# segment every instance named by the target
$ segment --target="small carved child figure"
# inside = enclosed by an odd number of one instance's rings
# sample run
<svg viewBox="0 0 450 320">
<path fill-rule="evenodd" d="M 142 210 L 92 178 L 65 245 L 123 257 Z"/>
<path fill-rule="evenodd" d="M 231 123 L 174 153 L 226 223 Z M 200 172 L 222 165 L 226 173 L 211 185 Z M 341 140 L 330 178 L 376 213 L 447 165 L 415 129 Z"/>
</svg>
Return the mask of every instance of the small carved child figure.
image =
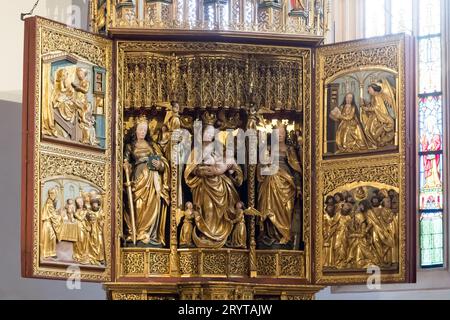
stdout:
<svg viewBox="0 0 450 320">
<path fill-rule="evenodd" d="M 171 138 L 171 134 L 166 124 L 161 127 L 161 131 L 159 143 L 163 151 L 164 155 L 168 158 L 171 158 L 169 157 L 167 157 L 169 155 L 169 149 L 168 151 L 169 143 Z"/>
<path fill-rule="evenodd" d="M 181 128 L 180 113 L 179 115 L 180 109 L 180 107 L 178 103 L 174 101 L 171 102 L 172 108 L 172 117 L 170 120 L 168 128 L 172 132 Z"/>
<path fill-rule="evenodd" d="M 180 247 L 192 247 L 193 245 L 192 237 L 193 227 L 193 221 L 196 211 L 194 211 L 192 202 L 187 202 L 185 206 L 186 210 L 184 212 L 184 219 L 182 228 L 180 234 Z"/>
<path fill-rule="evenodd" d="M 95 118 L 92 113 L 92 104 L 86 102 L 79 111 L 79 115 L 80 117 L 79 122 L 79 126 L 81 130 L 82 134 L 81 141 L 83 144 L 87 144 L 95 146 L 99 144 L 99 142 L 96 137 L 95 126 Z"/>
<path fill-rule="evenodd" d="M 76 210 L 75 203 L 73 199 L 68 199 L 64 208 L 61 212 L 62 217 L 64 222 L 73 223 L 74 221 L 74 215 Z"/>
<path fill-rule="evenodd" d="M 229 246 L 235 248 L 247 248 L 247 234 L 245 222 L 244 210 L 244 206 L 243 202 L 237 202 L 234 210 L 235 216 L 231 221 L 234 226 L 231 236 L 229 240 Z"/>
</svg>

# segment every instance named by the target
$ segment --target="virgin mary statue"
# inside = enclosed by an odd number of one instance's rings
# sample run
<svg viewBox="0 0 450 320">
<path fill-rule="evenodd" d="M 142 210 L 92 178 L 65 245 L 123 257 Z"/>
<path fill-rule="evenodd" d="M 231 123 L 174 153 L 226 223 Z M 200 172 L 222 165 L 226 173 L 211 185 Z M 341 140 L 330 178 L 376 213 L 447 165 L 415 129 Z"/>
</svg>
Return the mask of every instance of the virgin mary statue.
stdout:
<svg viewBox="0 0 450 320">
<path fill-rule="evenodd" d="M 214 143 L 215 129 L 213 125 L 215 117 L 207 115 L 204 119 L 207 122 L 203 132 L 203 140 L 201 150 L 192 150 L 184 175 L 186 183 L 192 192 L 193 198 L 193 202 L 200 210 L 199 214 L 195 217 L 195 225 L 193 235 L 193 240 L 196 246 L 202 248 L 219 248 L 224 246 L 233 229 L 232 219 L 236 205 L 239 201 L 239 196 L 236 187 L 241 185 L 243 181 L 243 174 L 241 168 L 233 161 L 225 162 L 223 158 L 219 155 L 221 152 L 214 152 L 215 141 Z M 201 161 L 196 161 L 196 152 L 201 152 Z"/>
</svg>

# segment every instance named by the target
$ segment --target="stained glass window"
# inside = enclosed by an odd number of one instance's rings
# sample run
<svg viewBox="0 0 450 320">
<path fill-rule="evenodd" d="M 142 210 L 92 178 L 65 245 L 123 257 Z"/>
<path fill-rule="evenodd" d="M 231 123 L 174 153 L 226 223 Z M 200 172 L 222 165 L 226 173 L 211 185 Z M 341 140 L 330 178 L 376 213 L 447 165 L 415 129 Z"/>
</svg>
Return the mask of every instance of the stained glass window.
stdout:
<svg viewBox="0 0 450 320">
<path fill-rule="evenodd" d="M 419 92 L 422 93 L 441 92 L 441 80 L 442 76 L 441 65 L 441 41 L 440 36 L 436 36 L 432 37 L 421 38 L 419 41 Z"/>
<path fill-rule="evenodd" d="M 418 33 L 419 77 L 419 97 L 418 101 L 419 119 L 419 202 L 420 224 L 420 263 L 422 267 L 434 267 L 443 265 L 444 250 L 443 219 L 444 200 L 443 183 L 443 165 L 444 161 L 443 132 L 442 89 L 442 69 L 440 24 L 441 0 L 419 0 L 419 7 Z"/>
<path fill-rule="evenodd" d="M 419 210 L 439 209 L 443 209 L 443 196 L 442 169 L 443 147 L 442 149 L 443 135 L 442 108 L 441 95 L 427 95 L 419 97 L 419 153 L 420 151 L 419 164 L 420 171 L 419 178 Z"/>
<path fill-rule="evenodd" d="M 381 1 L 365 0 L 365 27 L 366 37 L 391 33 L 406 32 L 417 36 L 418 46 L 418 119 L 419 123 L 418 142 L 419 153 L 418 157 L 419 181 L 418 199 L 420 250 L 420 265 L 425 268 L 443 266 L 444 250 L 443 218 L 445 211 L 443 170 L 445 161 L 445 147 L 443 143 L 443 134 L 444 130 L 442 92 L 442 55 L 441 24 L 442 0 L 387 0 Z M 418 15 L 413 20 L 413 11 Z"/>
<path fill-rule="evenodd" d="M 442 210 L 437 212 L 422 212 L 420 216 L 420 259 L 422 267 L 431 267 L 443 265 L 443 221 Z"/>
<path fill-rule="evenodd" d="M 391 32 L 395 34 L 396 33 L 405 32 L 411 35 L 413 30 L 412 17 L 413 17 L 412 10 L 412 0 L 395 0 L 391 2 Z"/>
<path fill-rule="evenodd" d="M 419 97 L 419 134 L 420 152 L 427 152 L 442 151 L 443 129 L 442 106 L 442 102 L 441 95 L 429 95 Z"/>
<path fill-rule="evenodd" d="M 436 34 L 440 34 L 441 30 L 441 23 L 440 19 L 441 9 L 441 0 L 419 0 L 419 36 L 431 35 Z"/>
<path fill-rule="evenodd" d="M 436 153 L 438 154 L 427 154 L 419 157 L 420 176 L 419 187 L 419 210 L 439 209 L 443 209 L 443 201 L 442 172 L 442 154 Z"/>
</svg>

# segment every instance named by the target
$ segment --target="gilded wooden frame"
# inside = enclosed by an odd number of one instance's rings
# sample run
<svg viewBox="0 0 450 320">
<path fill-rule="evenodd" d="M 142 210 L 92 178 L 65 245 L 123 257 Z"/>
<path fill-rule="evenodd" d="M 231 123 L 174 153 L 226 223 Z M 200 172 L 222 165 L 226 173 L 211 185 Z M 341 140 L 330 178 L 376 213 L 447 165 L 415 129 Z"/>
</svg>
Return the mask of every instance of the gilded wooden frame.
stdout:
<svg viewBox="0 0 450 320">
<path fill-rule="evenodd" d="M 29 50 L 35 49 L 34 55 L 36 60 L 31 62 L 36 68 L 31 71 L 34 77 L 35 88 L 28 88 L 34 92 L 34 107 L 35 117 L 34 128 L 30 128 L 33 144 L 33 155 L 29 156 L 33 161 L 33 194 L 27 194 L 28 197 L 33 197 L 33 209 L 23 213 L 26 215 L 31 214 L 32 231 L 31 238 L 26 235 L 25 243 L 31 242 L 31 270 L 29 276 L 49 278 L 74 278 L 73 269 L 57 266 L 41 265 L 39 248 L 40 230 L 41 192 L 41 181 L 53 176 L 75 176 L 89 181 L 93 183 L 104 192 L 103 208 L 105 215 L 105 225 L 111 225 L 112 218 L 111 213 L 112 188 L 111 165 L 111 152 L 112 80 L 112 71 L 111 67 L 112 55 L 112 42 L 104 38 L 81 31 L 66 27 L 60 24 L 41 18 L 32 18 L 35 25 L 35 44 L 31 43 Z M 75 55 L 87 60 L 108 70 L 106 85 L 105 105 L 110 106 L 105 109 L 107 122 L 106 129 L 106 150 L 94 150 L 87 148 L 70 146 L 62 142 L 44 142 L 41 133 L 42 90 L 44 81 L 49 81 L 46 75 L 41 74 L 42 66 L 42 56 L 52 52 L 62 52 Z M 112 269 L 111 242 L 112 232 L 111 228 L 104 228 L 105 252 L 105 268 L 96 268 L 73 265 L 80 268 L 80 279 L 90 281 L 107 281 L 111 279 Z M 28 254 L 25 259 L 29 259 Z"/>
<path fill-rule="evenodd" d="M 317 50 L 316 79 L 316 98 L 315 105 L 318 116 L 315 120 L 315 170 L 318 176 L 313 191 L 316 195 L 314 204 L 316 213 L 314 234 L 315 240 L 314 256 L 315 264 L 315 284 L 338 284 L 365 283 L 369 275 L 363 270 L 357 273 L 333 272 L 324 272 L 322 247 L 323 209 L 324 197 L 330 192 L 344 186 L 357 183 L 378 184 L 388 185 L 399 191 L 400 196 L 399 211 L 399 264 L 397 272 L 381 272 L 381 282 L 403 282 L 407 280 L 407 240 L 406 233 L 409 217 L 414 212 L 407 212 L 407 194 L 410 190 L 407 185 L 408 166 L 406 162 L 408 133 L 407 128 L 407 106 L 406 87 L 406 72 L 405 49 L 407 40 L 404 35 L 395 35 L 381 38 L 350 42 L 322 47 Z M 338 76 L 351 71 L 368 70 L 366 69 L 390 71 L 397 76 L 397 94 L 399 110 L 399 115 L 397 121 L 397 150 L 362 154 L 356 155 L 348 154 L 326 158 L 324 156 L 325 128 L 325 84 Z"/>
<path fill-rule="evenodd" d="M 210 55 L 233 55 L 237 56 L 244 54 L 264 55 L 268 56 L 272 55 L 279 59 L 303 59 L 303 129 L 304 139 L 303 162 L 304 176 L 303 195 L 311 195 L 311 102 L 312 70 L 311 49 L 305 48 L 255 45 L 211 42 L 186 42 L 118 41 L 115 45 L 117 53 L 117 99 L 116 122 L 116 200 L 116 233 L 118 237 L 122 231 L 122 196 L 121 192 L 123 184 L 123 152 L 124 110 L 125 105 L 124 100 L 125 81 L 124 74 L 127 56 L 164 53 L 189 52 L 193 54 L 206 51 Z M 280 270 L 282 261 L 290 261 L 287 256 L 274 253 L 273 258 L 276 264 L 272 273 L 265 275 L 258 275 L 257 261 L 251 262 L 255 267 L 250 267 L 247 277 L 274 278 L 287 278 L 293 281 L 311 282 L 311 263 L 310 259 L 311 245 L 311 196 L 305 196 L 303 200 L 303 230 L 305 246 L 304 251 L 293 251 L 300 254 L 299 259 L 303 259 L 303 266 L 304 270 L 296 275 L 283 275 Z M 146 256 L 150 250 L 165 256 L 170 251 L 169 266 L 169 273 L 170 277 L 190 276 L 180 271 L 180 256 L 187 252 L 195 255 L 197 251 L 205 252 L 209 250 L 196 249 L 188 250 L 177 248 L 177 230 L 172 211 L 170 224 L 171 240 L 170 249 L 156 249 L 152 250 L 124 248 L 120 248 L 119 236 L 116 240 L 116 270 L 124 270 L 122 255 L 127 252 L 140 252 Z M 162 267 L 161 273 L 152 275 L 147 272 L 148 266 L 143 265 L 137 269 L 143 270 L 136 275 L 148 277 L 157 276 L 168 276 L 166 266 Z M 176 189 L 177 181 L 176 167 L 172 162 L 172 199 L 177 199 Z M 226 271 L 212 274 L 200 272 L 200 277 L 226 277 L 231 274 Z M 216 255 L 226 254 L 226 262 L 230 260 L 229 250 L 224 249 L 215 251 Z M 257 250 L 256 256 L 267 254 L 274 250 Z M 249 192 L 249 203 L 255 203 L 255 193 Z M 202 270 L 204 253 L 200 253 L 200 268 Z M 117 277 L 123 279 L 128 276 L 120 271 Z M 147 264 L 148 258 L 143 259 L 139 256 L 140 263 Z M 135 261 L 129 263 L 135 264 Z"/>
</svg>

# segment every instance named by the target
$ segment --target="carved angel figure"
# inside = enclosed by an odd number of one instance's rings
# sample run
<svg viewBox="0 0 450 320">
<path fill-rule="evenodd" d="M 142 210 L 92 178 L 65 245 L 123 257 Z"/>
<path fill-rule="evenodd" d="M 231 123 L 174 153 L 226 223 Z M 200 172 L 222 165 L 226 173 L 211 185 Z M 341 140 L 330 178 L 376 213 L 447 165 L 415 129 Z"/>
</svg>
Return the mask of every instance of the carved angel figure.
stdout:
<svg viewBox="0 0 450 320">
<path fill-rule="evenodd" d="M 370 103 L 368 103 L 363 99 L 361 99 L 362 103 L 361 108 L 361 121 L 363 124 L 365 133 L 370 147 L 373 148 L 388 146 L 394 144 L 395 132 L 395 119 L 398 114 L 394 90 L 386 79 L 384 79 L 379 82 L 370 84 L 368 90 L 371 97 Z"/>
<path fill-rule="evenodd" d="M 267 121 L 264 117 L 265 114 L 270 114 L 274 113 L 273 111 L 266 109 L 263 108 L 257 109 L 253 106 L 249 108 L 247 124 L 247 129 L 251 129 L 256 130 L 260 127 L 265 127 L 267 123 Z"/>
</svg>

